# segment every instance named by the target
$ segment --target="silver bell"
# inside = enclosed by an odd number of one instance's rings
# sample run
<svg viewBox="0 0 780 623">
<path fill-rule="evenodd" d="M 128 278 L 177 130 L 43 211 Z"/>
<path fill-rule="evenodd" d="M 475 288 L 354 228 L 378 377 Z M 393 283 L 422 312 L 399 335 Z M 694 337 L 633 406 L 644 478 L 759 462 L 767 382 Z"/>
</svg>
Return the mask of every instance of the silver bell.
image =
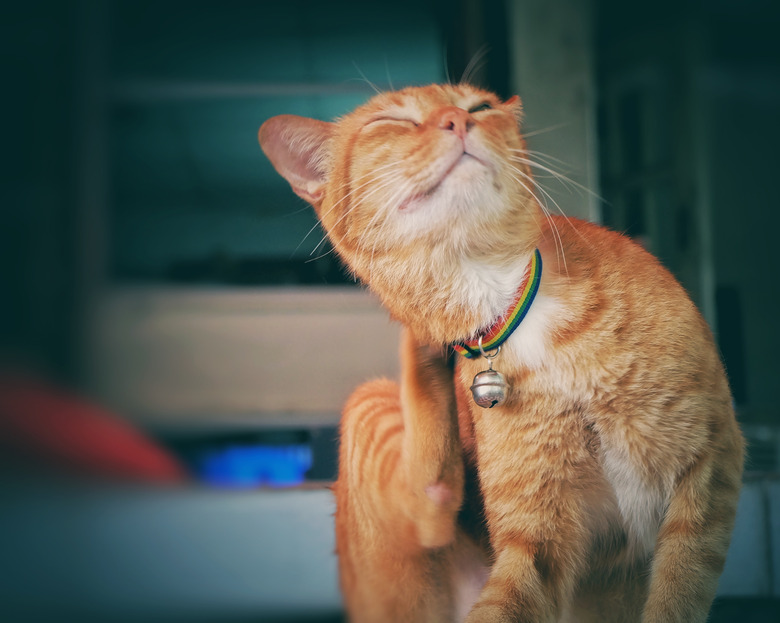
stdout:
<svg viewBox="0 0 780 623">
<path fill-rule="evenodd" d="M 479 372 L 474 378 L 470 388 L 475 402 L 479 406 L 483 408 L 492 408 L 504 402 L 507 394 L 507 384 L 502 374 L 490 368 L 490 369 Z"/>
</svg>

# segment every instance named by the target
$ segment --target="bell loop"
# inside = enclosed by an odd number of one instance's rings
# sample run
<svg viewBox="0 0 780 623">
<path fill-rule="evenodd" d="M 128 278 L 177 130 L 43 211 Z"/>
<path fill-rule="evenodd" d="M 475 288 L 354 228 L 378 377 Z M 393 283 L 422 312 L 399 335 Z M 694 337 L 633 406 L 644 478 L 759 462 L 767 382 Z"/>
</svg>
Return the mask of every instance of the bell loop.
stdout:
<svg viewBox="0 0 780 623">
<path fill-rule="evenodd" d="M 501 345 L 497 346 L 496 348 L 491 351 L 485 351 L 482 344 L 482 336 L 479 336 L 478 343 L 479 350 L 482 356 L 487 359 L 492 370 L 492 360 L 496 358 L 499 354 L 501 349 Z"/>
</svg>

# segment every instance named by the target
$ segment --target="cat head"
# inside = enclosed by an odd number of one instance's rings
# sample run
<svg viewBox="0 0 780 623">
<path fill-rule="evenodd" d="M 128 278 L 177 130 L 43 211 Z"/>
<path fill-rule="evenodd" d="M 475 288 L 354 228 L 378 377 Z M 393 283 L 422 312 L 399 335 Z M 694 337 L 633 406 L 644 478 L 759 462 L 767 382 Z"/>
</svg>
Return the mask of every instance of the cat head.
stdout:
<svg viewBox="0 0 780 623">
<path fill-rule="evenodd" d="M 532 248 L 538 232 L 539 208 L 533 192 L 533 182 L 524 157 L 525 145 L 520 131 L 521 103 L 516 96 L 504 101 L 489 92 L 465 85 L 432 85 L 379 94 L 351 113 L 331 123 L 286 114 L 267 120 L 259 130 L 260 145 L 278 172 L 290 183 L 294 192 L 311 203 L 336 250 L 356 274 L 378 292 L 386 302 L 404 295 L 446 288 L 466 259 L 500 265 Z"/>
</svg>

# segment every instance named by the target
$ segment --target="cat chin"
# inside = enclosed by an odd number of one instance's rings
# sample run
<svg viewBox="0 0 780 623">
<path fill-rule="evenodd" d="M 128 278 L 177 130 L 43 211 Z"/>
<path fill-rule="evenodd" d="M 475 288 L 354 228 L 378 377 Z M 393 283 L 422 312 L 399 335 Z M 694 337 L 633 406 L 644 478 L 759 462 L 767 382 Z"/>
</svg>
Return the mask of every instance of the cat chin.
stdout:
<svg viewBox="0 0 780 623">
<path fill-rule="evenodd" d="M 406 246 L 410 241 L 423 240 L 436 244 L 447 243 L 452 250 L 458 249 L 467 250 L 476 230 L 484 231 L 486 222 L 486 214 L 496 214 L 500 201 L 474 203 L 460 196 L 443 194 L 434 198 L 422 198 L 411 200 L 403 210 L 399 209 L 393 224 L 393 236 L 396 244 Z"/>
<path fill-rule="evenodd" d="M 492 173 L 483 165 L 474 160 L 460 166 L 430 192 L 414 194 L 402 202 L 394 213 L 389 215 L 398 244 L 420 237 L 450 238 L 454 241 L 472 238 L 474 231 L 487 231 L 509 204 L 500 185 L 496 185 Z"/>
<path fill-rule="evenodd" d="M 439 158 L 434 170 L 430 175 L 431 179 L 424 190 L 416 192 L 401 203 L 398 210 L 407 211 L 421 207 L 430 199 L 434 198 L 444 190 L 464 195 L 473 194 L 481 190 L 481 186 L 486 180 L 494 178 L 493 167 L 484 159 L 466 152 L 462 152 L 454 158 L 452 153 L 445 157 Z"/>
</svg>

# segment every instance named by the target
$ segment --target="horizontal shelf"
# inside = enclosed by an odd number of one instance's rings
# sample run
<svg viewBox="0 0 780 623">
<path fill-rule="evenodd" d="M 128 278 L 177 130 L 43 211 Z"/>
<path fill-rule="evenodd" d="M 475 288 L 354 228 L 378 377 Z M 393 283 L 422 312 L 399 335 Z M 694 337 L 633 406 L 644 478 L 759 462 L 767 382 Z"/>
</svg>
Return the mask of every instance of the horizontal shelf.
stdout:
<svg viewBox="0 0 780 623">
<path fill-rule="evenodd" d="M 134 421 L 156 427 L 261 426 L 333 426 L 347 398 L 357 385 L 374 377 L 398 377 L 398 346 L 400 325 L 394 323 L 376 299 L 363 289 L 352 287 L 270 289 L 131 287 L 108 289 L 96 302 L 92 332 L 90 387 L 103 404 Z"/>
</svg>

